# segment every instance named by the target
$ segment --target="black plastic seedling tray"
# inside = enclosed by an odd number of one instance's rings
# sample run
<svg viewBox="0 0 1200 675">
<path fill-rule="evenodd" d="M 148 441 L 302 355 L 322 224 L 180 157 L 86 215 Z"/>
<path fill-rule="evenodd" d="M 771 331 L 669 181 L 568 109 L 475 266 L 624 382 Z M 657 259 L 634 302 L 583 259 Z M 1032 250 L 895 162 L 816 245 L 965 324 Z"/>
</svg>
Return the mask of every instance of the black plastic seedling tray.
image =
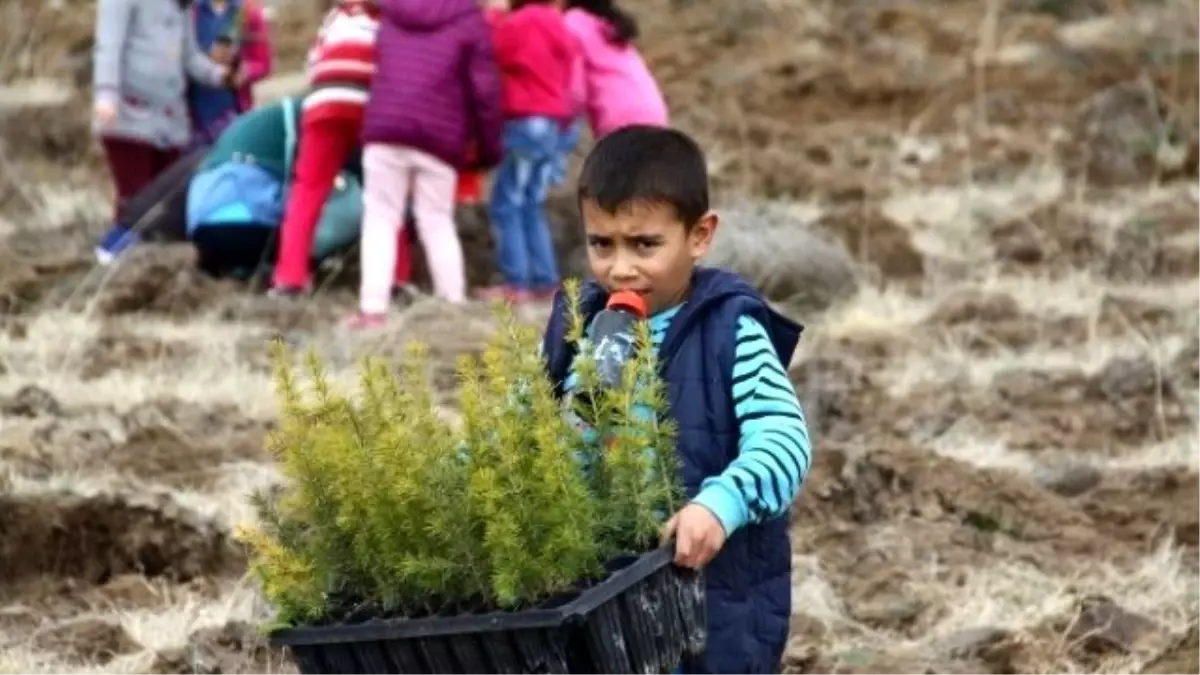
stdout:
<svg viewBox="0 0 1200 675">
<path fill-rule="evenodd" d="M 288 629 L 272 633 L 271 644 L 289 647 L 302 673 L 667 673 L 702 654 L 708 637 L 704 582 L 698 573 L 673 566 L 673 546 L 612 563 L 610 576 L 562 603 L 530 610 L 404 620 L 373 620 L 362 623 Z"/>
</svg>

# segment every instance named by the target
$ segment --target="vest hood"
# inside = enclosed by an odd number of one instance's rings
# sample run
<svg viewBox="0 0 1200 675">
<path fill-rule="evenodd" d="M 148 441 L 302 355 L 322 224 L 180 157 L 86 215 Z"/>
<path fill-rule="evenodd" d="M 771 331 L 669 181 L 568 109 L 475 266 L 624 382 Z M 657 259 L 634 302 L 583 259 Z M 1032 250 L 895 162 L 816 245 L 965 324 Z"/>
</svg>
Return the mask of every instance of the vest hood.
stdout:
<svg viewBox="0 0 1200 675">
<path fill-rule="evenodd" d="M 738 275 L 716 268 L 698 267 L 693 274 L 692 291 L 685 307 L 673 321 L 660 353 L 664 355 L 672 354 L 682 336 L 686 335 L 692 322 L 698 321 L 723 303 L 733 301 L 746 303 L 748 311 L 754 309 L 754 305 L 760 305 L 760 312 L 755 312 L 755 318 L 762 322 L 781 362 L 786 367 L 791 361 L 803 330 L 803 326 L 774 310 L 758 290 Z"/>
</svg>

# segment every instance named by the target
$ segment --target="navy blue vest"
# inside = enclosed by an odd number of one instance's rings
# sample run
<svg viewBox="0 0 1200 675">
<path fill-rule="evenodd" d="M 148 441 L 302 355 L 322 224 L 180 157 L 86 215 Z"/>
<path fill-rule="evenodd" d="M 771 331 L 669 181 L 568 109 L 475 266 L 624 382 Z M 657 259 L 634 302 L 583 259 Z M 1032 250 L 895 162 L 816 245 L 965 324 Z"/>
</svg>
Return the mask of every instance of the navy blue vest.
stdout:
<svg viewBox="0 0 1200 675">
<path fill-rule="evenodd" d="M 658 354 L 669 393 L 670 413 L 678 425 L 677 447 L 682 459 L 682 478 L 689 498 L 694 497 L 704 478 L 719 474 L 737 457 L 739 433 L 731 392 L 737 320 L 747 314 L 763 324 L 783 365 L 789 364 L 803 328 L 770 309 L 760 294 L 740 277 L 720 269 L 696 268 L 689 300 L 673 319 Z M 786 515 L 737 530 L 705 570 L 708 594 L 708 650 L 704 664 L 688 664 L 689 672 L 732 673 L 778 673 L 787 637 L 791 607 L 791 549 L 788 534 L 788 519 Z M 556 298 L 543 343 L 548 373 L 559 397 L 574 356 L 573 347 L 566 342 L 565 302 L 561 292 Z M 583 314 L 588 321 L 604 306 L 608 293 L 591 281 L 583 288 Z"/>
</svg>

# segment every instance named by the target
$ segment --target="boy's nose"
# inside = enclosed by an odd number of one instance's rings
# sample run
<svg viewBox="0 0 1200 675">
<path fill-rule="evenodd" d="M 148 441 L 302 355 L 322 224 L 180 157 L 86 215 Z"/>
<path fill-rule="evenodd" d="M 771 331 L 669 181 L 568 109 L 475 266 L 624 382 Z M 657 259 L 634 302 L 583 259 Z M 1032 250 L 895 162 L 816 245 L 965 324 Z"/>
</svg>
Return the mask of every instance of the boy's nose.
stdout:
<svg viewBox="0 0 1200 675">
<path fill-rule="evenodd" d="M 611 270 L 611 275 L 614 281 L 626 283 L 630 283 L 637 280 L 638 276 L 636 268 L 632 265 L 623 262 L 618 259 L 614 264 Z"/>
</svg>

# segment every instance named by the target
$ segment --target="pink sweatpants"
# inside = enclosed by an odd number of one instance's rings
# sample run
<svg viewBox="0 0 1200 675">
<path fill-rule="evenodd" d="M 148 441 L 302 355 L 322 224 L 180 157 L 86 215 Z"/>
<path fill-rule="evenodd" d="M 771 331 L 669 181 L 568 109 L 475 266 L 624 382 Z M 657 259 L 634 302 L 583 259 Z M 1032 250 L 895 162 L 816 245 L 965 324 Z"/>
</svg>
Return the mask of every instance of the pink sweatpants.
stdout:
<svg viewBox="0 0 1200 675">
<path fill-rule="evenodd" d="M 466 284 L 463 255 L 454 219 L 454 203 L 457 175 L 453 167 L 428 154 L 402 146 L 368 143 L 363 150 L 364 185 L 364 207 L 360 249 L 361 282 L 360 289 L 360 309 L 363 313 L 378 314 L 386 312 L 390 303 L 393 271 L 395 263 L 398 228 L 403 227 L 405 206 L 411 190 L 413 201 L 413 217 L 426 257 L 436 295 L 449 302 L 465 302 Z"/>
</svg>

